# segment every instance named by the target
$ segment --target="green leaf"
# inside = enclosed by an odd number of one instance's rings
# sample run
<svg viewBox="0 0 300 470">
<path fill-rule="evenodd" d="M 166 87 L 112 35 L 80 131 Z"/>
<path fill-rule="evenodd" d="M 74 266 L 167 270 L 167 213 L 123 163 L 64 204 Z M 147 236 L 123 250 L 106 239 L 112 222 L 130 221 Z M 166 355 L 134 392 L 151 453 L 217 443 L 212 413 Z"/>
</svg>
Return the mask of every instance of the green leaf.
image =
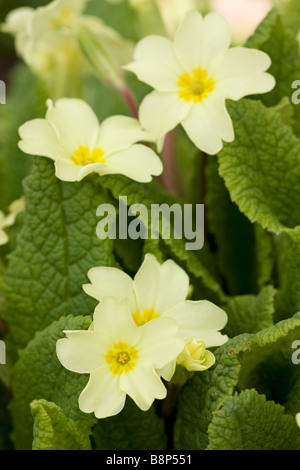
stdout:
<svg viewBox="0 0 300 470">
<path fill-rule="evenodd" d="M 294 340 L 300 338 L 300 312 L 293 316 L 255 334 L 242 334 L 230 340 L 215 351 L 216 363 L 211 369 L 193 375 L 182 389 L 178 400 L 178 412 L 174 431 L 175 449 L 204 450 L 208 444 L 208 437 L 207 430 L 214 413 L 222 407 L 226 399 L 232 397 L 235 392 L 253 388 L 259 393 L 266 395 L 267 399 L 281 404 L 285 403 L 290 392 L 298 379 L 300 371 L 298 366 L 291 361 L 293 351 L 291 347 Z"/>
<path fill-rule="evenodd" d="M 208 429 L 209 439 L 209 445 L 207 450 L 300 450 L 300 432 L 293 417 L 285 414 L 282 406 L 266 400 L 265 396 L 259 394 L 254 390 L 246 390 L 240 394 L 226 400 L 223 407 L 215 413 Z"/>
<path fill-rule="evenodd" d="M 300 153 L 300 142 L 289 126 L 282 125 L 281 119 L 277 112 L 267 108 L 258 101 L 250 100 L 242 100 L 236 103 L 228 102 L 228 108 L 233 121 L 235 132 L 235 139 L 233 143 L 224 145 L 223 149 L 218 156 L 220 166 L 219 171 L 230 193 L 231 198 L 251 221 L 260 223 L 262 227 L 272 232 L 279 233 L 287 228 L 292 228 L 300 224 L 300 195 L 298 182 L 300 177 L 299 157 Z"/>
<path fill-rule="evenodd" d="M 219 408 L 227 397 L 232 396 L 239 378 L 240 364 L 237 355 L 232 353 L 232 351 L 239 352 L 249 349 L 251 335 L 245 334 L 233 339 L 217 350 L 215 354 L 216 358 L 216 362 L 215 366 L 207 371 L 196 373 L 189 379 L 180 392 L 178 403 L 178 411 L 174 429 L 174 445 L 176 450 L 204 450 L 208 443 L 207 429 L 212 417 L 212 412 Z"/>
<path fill-rule="evenodd" d="M 56 343 L 59 338 L 65 337 L 63 330 L 83 330 L 88 328 L 91 322 L 91 317 L 73 317 L 69 315 L 60 319 L 36 334 L 34 338 L 20 354 L 19 358 L 14 368 L 12 381 L 13 399 L 10 404 L 14 429 L 13 438 L 16 449 L 31 449 L 33 436 L 32 432 L 33 426 L 33 420 L 30 410 L 30 405 L 33 401 L 42 399 L 53 402 L 60 407 L 63 414 L 68 418 L 78 424 L 81 430 L 88 433 L 96 421 L 94 417 L 89 414 L 85 414 L 80 411 L 78 405 L 78 399 L 79 395 L 86 385 L 88 378 L 87 374 L 78 374 L 70 372 L 61 365 L 56 356 Z"/>
<path fill-rule="evenodd" d="M 166 449 L 167 441 L 163 420 L 158 417 L 153 406 L 146 412 L 139 409 L 135 403 L 128 397 L 124 409 L 116 416 L 104 419 L 98 421 L 94 429 L 92 438 L 93 446 L 96 450 L 162 450 Z"/>
<path fill-rule="evenodd" d="M 228 316 L 228 322 L 224 330 L 224 331 L 229 337 L 233 337 L 243 333 L 255 333 L 273 325 L 274 304 L 275 290 L 272 286 L 267 286 L 262 289 L 258 295 L 247 295 L 232 297 L 227 304 L 223 306 Z"/>
<path fill-rule="evenodd" d="M 32 450 L 91 450 L 91 445 L 89 435 L 84 433 L 80 427 L 72 420 L 66 417 L 58 406 L 54 403 L 42 399 L 40 400 L 34 400 L 30 405 L 31 412 L 34 420 L 33 433 L 33 439 Z"/>
<path fill-rule="evenodd" d="M 44 158 L 35 158 L 31 174 L 24 183 L 26 202 L 26 210 L 23 227 L 19 235 L 17 247 L 10 256 L 8 268 L 4 277 L 3 288 L 4 293 L 3 316 L 9 328 L 9 339 L 13 351 L 26 345 L 35 332 L 44 328 L 55 320 L 66 314 L 81 315 L 91 314 L 95 306 L 95 301 L 84 293 L 82 285 L 87 282 L 87 273 L 90 268 L 96 266 L 110 266 L 115 264 L 113 253 L 113 245 L 111 240 L 99 240 L 96 235 L 96 208 L 106 200 L 99 188 L 96 188 L 88 178 L 79 183 L 65 183 L 55 178 L 53 162 Z"/>
<path fill-rule="evenodd" d="M 276 78 L 276 86 L 271 92 L 257 96 L 261 101 L 268 106 L 273 106 L 278 104 L 282 98 L 287 97 L 291 100 L 293 91 L 292 84 L 294 81 L 299 79 L 300 73 L 300 65 L 299 44 L 293 32 L 285 26 L 284 19 L 274 8 L 267 16 L 259 26 L 257 30 L 246 44 L 247 47 L 259 49 L 267 53 L 271 57 L 272 64 L 268 71 Z M 294 124 L 293 128 L 297 135 L 300 135 L 300 108 L 296 105 L 292 105 L 294 113 Z"/>
<path fill-rule="evenodd" d="M 280 13 L 286 27 L 292 31 L 296 36 L 299 31 L 300 17 L 300 5 L 298 0 L 290 0 L 283 2 L 276 0 L 275 4 L 277 9 Z"/>
</svg>

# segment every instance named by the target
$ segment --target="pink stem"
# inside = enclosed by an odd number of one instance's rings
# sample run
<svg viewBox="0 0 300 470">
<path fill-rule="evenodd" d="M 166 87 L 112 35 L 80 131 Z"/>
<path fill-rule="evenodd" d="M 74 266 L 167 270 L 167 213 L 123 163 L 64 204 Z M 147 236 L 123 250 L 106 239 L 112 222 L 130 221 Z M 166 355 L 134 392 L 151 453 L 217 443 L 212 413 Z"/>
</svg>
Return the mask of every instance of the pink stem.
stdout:
<svg viewBox="0 0 300 470">
<path fill-rule="evenodd" d="M 121 93 L 125 100 L 134 118 L 138 119 L 138 106 L 134 97 L 129 89 L 125 84 L 121 90 Z"/>
<path fill-rule="evenodd" d="M 178 194 L 179 192 L 178 176 L 177 171 L 175 156 L 175 151 L 174 132 L 170 131 L 166 136 L 162 153 L 162 157 L 164 168 L 163 174 L 160 179 L 165 189 L 171 192 Z"/>
</svg>

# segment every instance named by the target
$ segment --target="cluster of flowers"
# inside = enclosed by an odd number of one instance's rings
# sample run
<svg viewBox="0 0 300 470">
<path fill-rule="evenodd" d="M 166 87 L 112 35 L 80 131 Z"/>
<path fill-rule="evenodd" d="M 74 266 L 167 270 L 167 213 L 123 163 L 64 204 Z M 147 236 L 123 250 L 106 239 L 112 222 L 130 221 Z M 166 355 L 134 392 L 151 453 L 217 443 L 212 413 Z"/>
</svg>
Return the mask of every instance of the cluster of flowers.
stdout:
<svg viewBox="0 0 300 470">
<path fill-rule="evenodd" d="M 46 119 L 29 121 L 20 128 L 21 148 L 26 153 L 48 157 L 55 161 L 57 176 L 65 181 L 78 181 L 91 172 L 96 172 L 100 174 L 119 173 L 141 182 L 149 181 L 163 171 L 159 156 L 148 146 L 143 145 L 135 146 L 138 141 L 155 142 L 159 153 L 167 134 L 180 123 L 197 148 L 209 154 L 217 154 L 221 149 L 224 142 L 234 141 L 234 132 L 231 119 L 226 109 L 225 99 L 238 100 L 246 95 L 269 92 L 275 85 L 274 77 L 265 71 L 271 66 L 270 56 L 261 51 L 240 47 L 230 48 L 231 38 L 228 22 L 223 16 L 212 12 L 203 17 L 197 10 L 191 10 L 184 17 L 177 29 L 173 40 L 166 37 L 152 35 L 144 38 L 136 45 L 132 61 L 123 68 L 136 74 L 139 80 L 155 89 L 145 97 L 139 106 L 139 119 L 111 117 L 100 126 L 93 112 L 88 105 L 80 100 L 66 99 L 59 100 L 54 104 L 49 99 Z M 83 22 L 90 24 L 92 19 L 80 14 L 87 0 L 56 0 L 46 7 L 38 8 L 36 12 L 22 9 L 10 14 L 5 29 L 16 35 L 17 47 L 30 65 L 34 60 L 35 52 L 44 42 L 49 45 L 48 34 L 54 37 L 66 35 L 78 45 L 78 26 Z M 100 26 L 95 26 L 99 36 Z M 34 31 L 39 31 L 42 37 Z"/>
<path fill-rule="evenodd" d="M 111 116 L 99 124 L 97 117 L 88 104 L 80 99 L 60 98 L 55 103 L 49 99 L 46 118 L 29 121 L 19 128 L 20 140 L 19 145 L 24 153 L 51 158 L 54 163 L 57 177 L 68 182 L 79 181 L 93 171 L 101 175 L 119 173 L 144 184 L 162 173 L 163 165 L 159 156 L 166 135 L 180 123 L 196 147 L 210 155 L 220 151 L 224 141 L 229 142 L 234 139 L 233 126 L 225 105 L 226 98 L 237 100 L 249 94 L 268 92 L 275 86 L 275 79 L 266 72 L 271 62 L 268 55 L 260 51 L 239 47 L 229 48 L 231 40 L 228 22 L 221 16 L 212 12 L 204 17 L 195 9 L 186 14 L 177 29 L 173 40 L 159 36 L 147 36 L 137 44 L 130 62 L 123 68 L 134 73 L 142 81 L 155 89 L 142 100 L 137 119 L 125 116 Z M 94 267 L 88 274 L 91 283 L 83 286 L 85 292 L 99 300 L 90 328 L 86 331 L 65 331 L 66 338 L 57 341 L 57 356 L 65 368 L 78 373 L 90 374 L 90 378 L 79 399 L 80 410 L 89 413 L 93 411 L 98 419 L 114 415 L 122 409 L 128 394 L 142 410 L 148 410 L 155 398 L 162 399 L 167 395 L 163 380 L 170 381 L 178 364 L 190 371 L 204 371 L 214 363 L 214 355 L 205 348 L 222 345 L 228 338 L 220 333 L 227 321 L 227 313 L 209 301 L 188 301 L 189 277 L 177 264 L 170 259 L 160 265 L 154 256 L 148 254 L 133 280 L 120 269 L 105 267 Z M 49 5 L 36 10 L 28 9 L 17 10 L 10 15 L 4 28 L 16 36 L 16 47 L 28 64 L 39 69 L 40 51 L 51 43 L 56 44 L 67 37 L 78 49 L 78 32 L 83 23 L 90 32 L 100 35 L 103 44 L 103 28 L 97 20 L 81 16 L 86 0 L 56 0 Z"/>
</svg>

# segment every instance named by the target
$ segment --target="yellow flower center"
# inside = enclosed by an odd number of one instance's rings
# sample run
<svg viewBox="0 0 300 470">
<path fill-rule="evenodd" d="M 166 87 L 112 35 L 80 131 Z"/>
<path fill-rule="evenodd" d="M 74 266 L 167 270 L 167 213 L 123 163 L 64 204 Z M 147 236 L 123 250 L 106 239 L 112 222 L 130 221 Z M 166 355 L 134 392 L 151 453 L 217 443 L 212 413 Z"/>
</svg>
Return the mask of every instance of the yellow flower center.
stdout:
<svg viewBox="0 0 300 470">
<path fill-rule="evenodd" d="M 108 351 L 105 357 L 106 363 L 110 364 L 110 368 L 111 372 L 115 375 L 120 375 L 124 372 L 126 373 L 133 369 L 135 365 L 135 362 L 138 358 L 138 353 L 135 348 L 128 346 L 128 344 L 121 342 L 114 345 L 112 350 Z"/>
<path fill-rule="evenodd" d="M 91 151 L 88 147 L 83 146 L 79 146 L 79 147 L 74 153 L 71 157 L 71 159 L 74 163 L 75 165 L 80 166 L 85 166 L 89 164 L 98 163 L 105 163 L 104 153 L 102 149 L 101 148 L 97 148 Z"/>
<path fill-rule="evenodd" d="M 213 78 L 208 77 L 207 71 L 201 68 L 194 69 L 192 75 L 186 72 L 181 75 L 178 80 L 178 85 L 181 89 L 178 93 L 179 97 L 187 101 L 194 101 L 195 104 L 202 101 L 214 90 L 215 84 Z"/>
<path fill-rule="evenodd" d="M 136 312 L 132 313 L 132 316 L 137 326 L 141 326 L 150 321 L 160 316 L 156 313 L 154 309 L 145 309 L 142 315 L 140 312 Z"/>
</svg>

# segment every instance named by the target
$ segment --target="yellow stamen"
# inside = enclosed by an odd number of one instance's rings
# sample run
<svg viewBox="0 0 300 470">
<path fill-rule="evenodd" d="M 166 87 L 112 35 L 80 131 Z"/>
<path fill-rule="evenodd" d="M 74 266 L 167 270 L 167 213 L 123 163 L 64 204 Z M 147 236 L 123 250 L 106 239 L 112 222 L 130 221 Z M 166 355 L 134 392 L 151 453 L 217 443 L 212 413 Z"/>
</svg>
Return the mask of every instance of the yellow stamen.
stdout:
<svg viewBox="0 0 300 470">
<path fill-rule="evenodd" d="M 211 78 L 208 77 L 207 71 L 201 68 L 197 68 L 193 70 L 192 75 L 186 72 L 181 75 L 178 80 L 178 85 L 181 89 L 178 93 L 179 97 L 184 99 L 187 101 L 194 101 L 195 104 L 202 101 L 214 90 L 215 85 L 215 81 Z"/>
<path fill-rule="evenodd" d="M 112 350 L 108 351 L 105 357 L 106 362 L 111 365 L 110 370 L 115 375 L 120 375 L 124 372 L 126 373 L 133 369 L 135 365 L 135 362 L 138 358 L 138 353 L 135 348 L 128 346 L 128 344 L 120 342 L 114 345 Z"/>
<path fill-rule="evenodd" d="M 74 153 L 71 157 L 72 162 L 73 161 L 75 165 L 80 166 L 85 166 L 89 164 L 96 163 L 105 163 L 104 153 L 102 149 L 101 148 L 97 148 L 91 151 L 88 147 L 83 146 L 79 146 L 79 147 Z"/>
<path fill-rule="evenodd" d="M 132 316 L 137 326 L 141 326 L 150 321 L 160 316 L 154 311 L 156 310 L 153 309 L 145 309 L 142 315 L 141 316 L 140 312 L 136 312 L 132 313 Z"/>
</svg>

